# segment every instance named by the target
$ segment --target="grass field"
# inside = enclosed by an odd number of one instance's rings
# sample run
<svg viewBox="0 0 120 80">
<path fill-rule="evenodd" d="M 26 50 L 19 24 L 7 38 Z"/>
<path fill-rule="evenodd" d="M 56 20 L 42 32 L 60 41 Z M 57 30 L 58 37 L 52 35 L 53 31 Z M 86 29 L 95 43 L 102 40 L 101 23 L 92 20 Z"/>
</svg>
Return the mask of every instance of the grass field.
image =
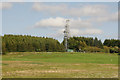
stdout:
<svg viewBox="0 0 120 80">
<path fill-rule="evenodd" d="M 33 52 L 24 52 L 18 53 L 19 52 L 15 53 L 10 53 L 6 55 L 3 55 L 2 58 L 3 62 L 2 63 L 2 72 L 3 78 L 117 78 L 118 76 L 118 56 L 117 54 L 93 53 L 69 53 L 51 52 L 44 53 L 40 52 L 37 53 Z"/>
</svg>

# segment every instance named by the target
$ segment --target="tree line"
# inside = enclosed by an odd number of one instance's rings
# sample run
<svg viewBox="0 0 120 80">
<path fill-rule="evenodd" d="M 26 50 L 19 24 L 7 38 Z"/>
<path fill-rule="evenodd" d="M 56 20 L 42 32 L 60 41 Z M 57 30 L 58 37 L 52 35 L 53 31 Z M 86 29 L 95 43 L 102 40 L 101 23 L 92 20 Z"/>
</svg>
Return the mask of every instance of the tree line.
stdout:
<svg viewBox="0 0 120 80">
<path fill-rule="evenodd" d="M 2 48 L 3 52 L 51 52 L 64 51 L 64 45 L 61 44 L 56 40 L 52 38 L 44 37 L 38 37 L 27 35 L 5 35 L 3 36 L 2 37 Z"/>
<path fill-rule="evenodd" d="M 64 42 L 65 42 L 64 39 L 62 43 L 59 42 L 59 41 L 52 38 L 44 37 L 38 37 L 27 35 L 5 35 L 3 36 L 2 37 L 2 49 L 3 53 L 10 52 L 63 52 L 65 51 Z M 120 44 L 119 46 L 120 40 L 110 39 L 106 39 L 103 44 L 97 37 L 96 38 L 88 37 L 70 37 L 68 40 L 68 47 L 69 49 L 73 49 L 76 52 L 99 52 L 114 53 L 118 53 L 118 52 L 120 49 Z"/>
<path fill-rule="evenodd" d="M 120 50 L 120 40 L 114 39 L 105 39 L 105 40 L 102 44 L 101 40 L 99 40 L 96 36 L 95 38 L 89 37 L 72 37 L 68 39 L 68 43 L 69 49 L 72 49 L 77 52 L 98 52 L 113 53 L 118 53 Z M 64 40 L 63 43 L 64 45 Z"/>
</svg>

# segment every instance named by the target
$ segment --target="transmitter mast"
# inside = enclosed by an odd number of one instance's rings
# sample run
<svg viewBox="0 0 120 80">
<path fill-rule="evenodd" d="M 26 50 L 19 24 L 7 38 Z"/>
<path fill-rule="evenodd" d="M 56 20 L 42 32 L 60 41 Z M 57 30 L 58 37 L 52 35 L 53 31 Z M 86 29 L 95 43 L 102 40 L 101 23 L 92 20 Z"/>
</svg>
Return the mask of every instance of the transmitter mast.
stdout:
<svg viewBox="0 0 120 80">
<path fill-rule="evenodd" d="M 70 33 L 69 28 L 69 20 L 70 22 L 69 18 L 67 21 L 66 19 L 66 22 L 64 34 L 65 45 L 65 49 L 67 53 L 68 47 L 68 40 L 70 36 L 69 33 Z"/>
</svg>

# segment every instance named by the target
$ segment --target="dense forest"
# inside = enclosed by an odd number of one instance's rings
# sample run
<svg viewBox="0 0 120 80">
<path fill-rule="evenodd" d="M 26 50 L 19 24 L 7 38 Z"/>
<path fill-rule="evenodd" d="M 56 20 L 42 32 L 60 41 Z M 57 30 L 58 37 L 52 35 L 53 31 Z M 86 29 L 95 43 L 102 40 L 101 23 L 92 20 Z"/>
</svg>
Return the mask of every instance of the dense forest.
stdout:
<svg viewBox="0 0 120 80">
<path fill-rule="evenodd" d="M 52 38 L 44 37 L 38 37 L 27 35 L 5 35 L 3 36 L 2 37 L 2 49 L 3 53 L 10 52 L 64 52 L 65 50 L 64 43 L 64 39 L 62 43 L 59 42 L 59 41 Z M 100 39 L 99 41 L 97 37 L 96 38 L 88 37 L 70 37 L 68 40 L 68 47 L 76 52 L 99 52 L 114 53 L 118 53 L 120 46 L 120 45 L 117 44 L 120 44 L 120 40 L 110 39 L 106 39 L 103 44 Z"/>
<path fill-rule="evenodd" d="M 57 40 L 50 38 L 45 37 L 47 38 L 44 37 L 38 37 L 26 35 L 22 36 L 24 35 L 4 35 L 2 38 L 2 48 L 3 52 L 35 52 L 33 51 L 38 52 L 51 52 L 64 51 L 64 45 L 60 44 Z"/>
<path fill-rule="evenodd" d="M 74 51 L 81 52 L 98 52 L 113 53 L 118 53 L 120 47 L 119 43 L 120 45 L 120 40 L 112 39 L 107 39 L 102 43 L 100 39 L 99 41 L 97 37 L 94 38 L 90 37 L 72 37 L 68 39 L 68 43 L 69 49 L 74 49 Z M 63 42 L 64 44 L 64 41 Z"/>
</svg>

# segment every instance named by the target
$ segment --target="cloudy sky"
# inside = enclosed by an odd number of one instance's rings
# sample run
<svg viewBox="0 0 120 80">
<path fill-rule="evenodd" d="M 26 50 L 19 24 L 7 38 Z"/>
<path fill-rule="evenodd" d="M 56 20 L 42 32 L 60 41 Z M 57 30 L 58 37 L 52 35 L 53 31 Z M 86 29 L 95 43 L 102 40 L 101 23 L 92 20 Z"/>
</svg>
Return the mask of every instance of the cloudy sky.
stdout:
<svg viewBox="0 0 120 80">
<path fill-rule="evenodd" d="M 63 39 L 63 33 L 65 24 L 65 20 L 68 19 L 71 21 L 69 23 L 70 27 L 70 35 L 73 36 L 78 36 L 93 37 L 97 37 L 103 41 L 104 39 L 109 38 L 117 38 L 118 36 L 118 24 L 117 20 L 118 14 L 118 3 L 116 2 L 43 2 L 45 3 L 41 2 L 37 3 L 33 2 L 11 3 L 10 2 L 8 3 L 3 3 L 1 8 L 1 6 L 0 5 L 0 10 L 2 10 L 2 34 L 19 34 L 26 35 L 39 36 L 43 36 L 52 37 L 59 40 L 61 42 Z"/>
</svg>

